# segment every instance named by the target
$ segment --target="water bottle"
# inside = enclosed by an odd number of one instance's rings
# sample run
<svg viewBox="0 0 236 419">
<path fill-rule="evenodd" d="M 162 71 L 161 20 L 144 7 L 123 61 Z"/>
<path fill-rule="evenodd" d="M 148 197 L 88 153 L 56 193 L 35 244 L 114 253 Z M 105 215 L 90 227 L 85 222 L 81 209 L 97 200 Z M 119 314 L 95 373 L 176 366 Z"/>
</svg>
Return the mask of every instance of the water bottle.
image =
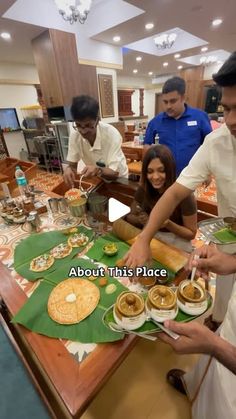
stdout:
<svg viewBox="0 0 236 419">
<path fill-rule="evenodd" d="M 139 133 L 139 145 L 143 145 L 144 139 L 143 133 L 141 130 Z"/>
<path fill-rule="evenodd" d="M 21 196 L 24 197 L 27 190 L 27 179 L 26 179 L 24 171 L 19 167 L 21 166 L 16 166 L 15 175 L 16 180 L 19 190 Z"/>
<path fill-rule="evenodd" d="M 154 141 L 154 144 L 157 144 L 155 145 L 159 144 L 159 137 L 158 133 L 156 133 Z"/>
</svg>

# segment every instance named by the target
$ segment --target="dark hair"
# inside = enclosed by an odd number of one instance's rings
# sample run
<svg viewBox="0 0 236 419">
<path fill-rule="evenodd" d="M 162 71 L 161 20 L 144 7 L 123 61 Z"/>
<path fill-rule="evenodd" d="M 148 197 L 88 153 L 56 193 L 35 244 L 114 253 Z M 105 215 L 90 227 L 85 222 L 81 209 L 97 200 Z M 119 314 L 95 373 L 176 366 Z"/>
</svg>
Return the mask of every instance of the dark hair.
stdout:
<svg viewBox="0 0 236 419">
<path fill-rule="evenodd" d="M 166 94 L 171 92 L 176 91 L 181 95 L 184 95 L 186 86 L 184 79 L 183 79 L 179 77 L 172 77 L 165 82 L 162 89 L 162 94 Z"/>
<path fill-rule="evenodd" d="M 151 161 L 156 158 L 159 158 L 161 162 L 164 166 L 166 176 L 165 185 L 164 184 L 165 190 L 169 188 L 176 180 L 176 170 L 175 161 L 173 156 L 170 150 L 167 146 L 163 145 L 154 145 L 149 148 L 145 154 L 143 160 L 142 164 L 141 185 L 145 191 L 146 195 L 150 200 L 157 199 L 161 195 L 157 189 L 153 188 L 151 184 L 147 178 L 147 173 L 148 167 Z"/>
<path fill-rule="evenodd" d="M 236 85 L 236 51 L 230 55 L 230 56 L 224 63 L 221 68 L 220 68 L 216 74 L 213 74 L 213 79 L 219 86 L 224 87 L 231 87 L 235 85 Z"/>
<path fill-rule="evenodd" d="M 98 116 L 99 110 L 99 105 L 97 100 L 87 95 L 82 95 L 73 98 L 71 108 L 71 112 L 72 116 L 75 121 L 80 120 L 82 120 L 86 118 L 90 118 L 94 120 L 96 120 Z"/>
</svg>

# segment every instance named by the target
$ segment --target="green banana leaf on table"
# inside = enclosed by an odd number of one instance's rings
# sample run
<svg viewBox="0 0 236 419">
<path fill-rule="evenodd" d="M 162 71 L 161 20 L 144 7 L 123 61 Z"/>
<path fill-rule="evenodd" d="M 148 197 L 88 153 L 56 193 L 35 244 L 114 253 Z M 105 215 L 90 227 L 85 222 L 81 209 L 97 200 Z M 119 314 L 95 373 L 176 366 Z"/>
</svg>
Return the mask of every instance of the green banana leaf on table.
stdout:
<svg viewBox="0 0 236 419">
<path fill-rule="evenodd" d="M 36 233 L 31 235 L 22 241 L 16 246 L 14 254 L 14 269 L 23 277 L 30 281 L 35 281 L 43 277 L 49 273 L 59 269 L 64 265 L 67 260 L 71 260 L 74 256 L 83 250 L 84 246 L 73 248 L 71 254 L 61 259 L 55 259 L 53 265 L 48 269 L 42 272 L 34 272 L 29 269 L 31 261 L 36 257 L 42 254 L 47 253 L 54 247 L 58 245 L 67 241 L 70 235 L 64 233 L 60 231 L 49 231 L 51 232 L 39 233 L 41 234 Z M 92 230 L 82 226 L 78 226 L 77 229 L 78 233 L 83 233 L 88 236 L 90 241 L 92 240 L 94 234 Z"/>
<path fill-rule="evenodd" d="M 102 319 L 104 314 L 109 307 L 114 304 L 118 295 L 127 289 L 114 278 L 106 276 L 109 284 L 114 283 L 116 286 L 116 291 L 112 294 L 106 294 L 105 287 L 100 287 L 98 282 L 99 278 L 93 281 L 98 287 L 100 292 L 100 300 L 98 305 L 94 311 L 85 319 L 78 324 L 68 325 L 62 325 L 54 321 L 49 317 L 47 309 L 47 304 L 49 296 L 54 287 L 63 280 L 68 278 L 69 273 L 72 267 L 80 267 L 86 269 L 90 268 L 92 269 L 98 267 L 88 259 L 78 258 L 65 262 L 58 270 L 46 275 L 32 295 L 12 320 L 14 323 L 18 323 L 33 331 L 50 337 L 67 339 L 84 343 L 100 343 L 116 341 L 121 339 L 125 336 L 123 334 L 114 332 L 104 325 Z M 78 277 L 73 280 L 78 280 Z"/>
<path fill-rule="evenodd" d="M 116 236 L 112 234 L 108 234 L 108 235 L 101 237 L 95 241 L 94 245 L 91 247 L 87 253 L 87 256 L 94 260 L 102 263 L 106 265 L 111 267 L 116 265 L 116 262 L 120 259 L 122 259 L 124 255 L 129 251 L 130 246 L 116 237 Z M 105 255 L 103 251 L 103 246 L 109 242 L 116 243 L 118 248 L 118 252 L 112 256 Z M 171 270 L 165 266 L 154 260 L 153 260 L 152 264 L 152 268 L 159 269 L 166 269 L 168 277 L 168 282 L 173 281 L 175 277 L 175 273 Z"/>
</svg>

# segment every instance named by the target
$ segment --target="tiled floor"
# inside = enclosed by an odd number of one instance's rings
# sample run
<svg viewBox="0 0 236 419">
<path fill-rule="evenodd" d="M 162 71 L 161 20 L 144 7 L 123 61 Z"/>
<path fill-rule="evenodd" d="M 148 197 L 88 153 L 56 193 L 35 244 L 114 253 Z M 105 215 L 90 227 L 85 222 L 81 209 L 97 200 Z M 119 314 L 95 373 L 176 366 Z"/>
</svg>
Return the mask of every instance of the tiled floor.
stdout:
<svg viewBox="0 0 236 419">
<path fill-rule="evenodd" d="M 143 340 L 139 341 L 135 348 L 111 378 L 92 403 L 82 417 L 82 419 L 121 419 L 125 418 L 134 419 L 191 419 L 190 406 L 187 398 L 170 387 L 166 381 L 165 376 L 169 369 L 174 368 L 182 368 L 186 370 L 191 368 L 197 360 L 197 355 L 182 356 L 176 355 L 170 347 L 159 341 L 155 342 L 151 342 Z"/>
</svg>

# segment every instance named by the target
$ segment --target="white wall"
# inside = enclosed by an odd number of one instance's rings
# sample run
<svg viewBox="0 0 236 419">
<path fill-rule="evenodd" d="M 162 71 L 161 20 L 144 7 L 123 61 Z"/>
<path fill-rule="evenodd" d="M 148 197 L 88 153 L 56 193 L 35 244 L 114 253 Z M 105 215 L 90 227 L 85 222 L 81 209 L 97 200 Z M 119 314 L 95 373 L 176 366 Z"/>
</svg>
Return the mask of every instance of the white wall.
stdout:
<svg viewBox="0 0 236 419">
<path fill-rule="evenodd" d="M 212 75 L 217 72 L 222 65 L 222 63 L 218 64 L 214 64 L 207 66 L 205 66 L 204 71 L 203 79 L 206 80 L 208 80 L 212 79 Z"/>
<path fill-rule="evenodd" d="M 103 68 L 96 68 L 97 75 L 100 74 L 110 75 L 112 76 L 113 96 L 114 113 L 114 117 L 105 118 L 101 118 L 102 121 L 106 123 L 109 123 L 118 121 L 119 118 L 118 113 L 118 105 L 117 86 L 117 79 L 116 70 Z"/>
<path fill-rule="evenodd" d="M 22 84 L 25 83 L 31 83 L 35 84 L 39 83 L 37 71 L 35 65 L 30 65 L 6 63 L 1 63 L 0 70 L 0 108 L 16 108 L 19 121 L 21 125 L 24 117 L 23 111 L 21 111 L 21 107 L 38 103 L 36 88 L 32 85 Z M 4 133 L 4 137 L 9 153 L 11 157 L 20 158 L 20 152 L 23 147 L 26 151 L 27 150 L 24 137 L 21 131 L 9 133 Z M 6 81 L 10 83 L 18 81 L 19 84 L 7 84 Z"/>
<path fill-rule="evenodd" d="M 35 65 L 18 64 L 1 62 L 0 71 L 0 81 L 9 80 L 16 81 L 29 82 L 27 83 L 38 84 L 39 82 L 38 73 Z"/>
<path fill-rule="evenodd" d="M 26 85 L 16 85 L 0 84 L 0 108 L 6 108 L 10 107 L 12 108 L 16 108 L 20 124 L 21 124 L 24 117 L 23 112 L 19 109 L 22 107 L 28 105 L 38 104 L 37 98 L 37 94 L 36 90 L 34 86 Z"/>
</svg>

